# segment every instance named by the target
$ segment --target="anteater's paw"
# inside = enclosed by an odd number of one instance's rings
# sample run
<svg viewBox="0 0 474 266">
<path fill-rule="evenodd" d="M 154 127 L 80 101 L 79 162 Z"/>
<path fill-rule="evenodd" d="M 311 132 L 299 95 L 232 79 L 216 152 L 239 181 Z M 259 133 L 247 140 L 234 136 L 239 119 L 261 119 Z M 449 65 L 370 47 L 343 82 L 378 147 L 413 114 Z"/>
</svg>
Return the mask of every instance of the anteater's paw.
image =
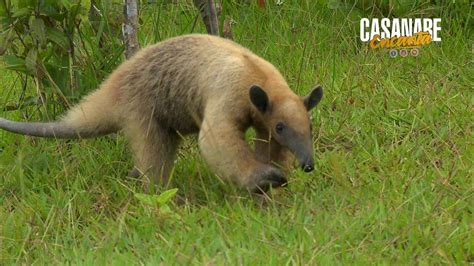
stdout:
<svg viewBox="0 0 474 266">
<path fill-rule="evenodd" d="M 266 192 L 271 188 L 269 187 L 275 188 L 285 186 L 287 185 L 287 180 L 284 175 L 282 171 L 274 167 L 268 166 L 259 171 L 255 172 L 252 177 L 252 184 L 250 189 L 253 193 L 257 193 L 261 194 Z"/>
</svg>

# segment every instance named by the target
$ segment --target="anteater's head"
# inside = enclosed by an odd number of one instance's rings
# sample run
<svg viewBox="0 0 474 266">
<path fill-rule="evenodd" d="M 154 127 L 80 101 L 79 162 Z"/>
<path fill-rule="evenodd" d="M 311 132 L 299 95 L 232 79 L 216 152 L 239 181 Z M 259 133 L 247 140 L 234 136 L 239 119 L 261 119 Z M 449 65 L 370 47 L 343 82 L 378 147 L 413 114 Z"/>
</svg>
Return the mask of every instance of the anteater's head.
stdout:
<svg viewBox="0 0 474 266">
<path fill-rule="evenodd" d="M 309 112 L 312 109 L 319 103 L 323 95 L 323 90 L 321 86 L 316 86 L 306 97 L 300 97 L 292 93 L 285 93 L 284 95 L 280 93 L 267 94 L 261 87 L 254 85 L 249 89 L 250 100 L 261 115 L 263 121 L 272 138 L 292 152 L 298 160 L 301 167 L 305 172 L 309 172 L 313 170 L 314 166 L 311 127 Z"/>
</svg>

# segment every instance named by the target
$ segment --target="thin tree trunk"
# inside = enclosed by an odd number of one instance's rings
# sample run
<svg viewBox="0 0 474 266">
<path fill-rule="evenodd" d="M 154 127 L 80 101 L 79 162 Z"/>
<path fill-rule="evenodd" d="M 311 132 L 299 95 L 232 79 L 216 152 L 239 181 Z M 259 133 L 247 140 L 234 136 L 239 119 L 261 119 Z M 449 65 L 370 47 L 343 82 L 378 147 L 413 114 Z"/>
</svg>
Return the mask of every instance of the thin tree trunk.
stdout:
<svg viewBox="0 0 474 266">
<path fill-rule="evenodd" d="M 138 36 L 138 5 L 136 0 L 124 0 L 124 23 L 122 29 L 124 45 L 125 45 L 125 55 L 127 59 L 131 57 L 135 52 L 139 50 Z"/>
<path fill-rule="evenodd" d="M 206 29 L 209 34 L 219 36 L 218 18 L 214 2 L 213 0 L 193 0 L 194 4 L 199 11 L 206 27 Z"/>
</svg>

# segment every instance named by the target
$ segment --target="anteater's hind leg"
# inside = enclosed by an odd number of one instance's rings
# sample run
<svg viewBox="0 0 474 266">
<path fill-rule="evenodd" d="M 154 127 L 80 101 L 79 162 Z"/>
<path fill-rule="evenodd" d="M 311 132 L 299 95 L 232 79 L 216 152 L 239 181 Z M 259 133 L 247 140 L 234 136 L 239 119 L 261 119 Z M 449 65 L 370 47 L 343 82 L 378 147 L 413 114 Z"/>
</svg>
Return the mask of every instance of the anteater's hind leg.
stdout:
<svg viewBox="0 0 474 266">
<path fill-rule="evenodd" d="M 179 142 L 179 135 L 174 131 L 168 128 L 161 126 L 155 119 L 143 120 L 138 120 L 130 121 L 125 129 L 125 132 L 131 144 L 135 158 L 135 168 L 143 178 L 145 187 L 149 190 L 152 188 L 149 184 L 160 185 L 166 185 L 168 181 L 175 157 L 176 152 Z"/>
</svg>

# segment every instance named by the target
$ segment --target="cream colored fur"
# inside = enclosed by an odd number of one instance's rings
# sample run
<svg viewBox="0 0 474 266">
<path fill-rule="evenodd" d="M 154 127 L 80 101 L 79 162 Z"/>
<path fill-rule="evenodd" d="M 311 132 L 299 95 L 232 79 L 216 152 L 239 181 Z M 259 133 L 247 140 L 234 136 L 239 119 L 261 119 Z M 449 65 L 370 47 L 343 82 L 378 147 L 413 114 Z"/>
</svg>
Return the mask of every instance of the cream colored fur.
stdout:
<svg viewBox="0 0 474 266">
<path fill-rule="evenodd" d="M 99 133 L 123 130 L 130 142 L 134 153 L 136 167 L 149 181 L 154 183 L 167 182 L 173 163 L 181 135 L 199 133 L 199 145 L 203 156 L 216 173 L 223 178 L 231 180 L 244 187 L 254 190 L 270 176 L 282 176 L 292 160 L 287 150 L 271 138 L 272 127 L 278 121 L 284 121 L 305 136 L 310 136 L 309 117 L 301 98 L 291 91 L 283 77 L 273 65 L 231 41 L 207 35 L 188 35 L 170 39 L 144 48 L 129 60 L 120 65 L 98 89 L 86 97 L 75 107 L 66 114 L 61 123 L 79 132 Z M 268 94 L 272 110 L 271 115 L 261 114 L 252 104 L 249 99 L 249 88 L 256 83 Z M 254 127 L 257 131 L 256 150 L 252 150 L 245 141 L 244 134 L 249 127 Z"/>
</svg>

